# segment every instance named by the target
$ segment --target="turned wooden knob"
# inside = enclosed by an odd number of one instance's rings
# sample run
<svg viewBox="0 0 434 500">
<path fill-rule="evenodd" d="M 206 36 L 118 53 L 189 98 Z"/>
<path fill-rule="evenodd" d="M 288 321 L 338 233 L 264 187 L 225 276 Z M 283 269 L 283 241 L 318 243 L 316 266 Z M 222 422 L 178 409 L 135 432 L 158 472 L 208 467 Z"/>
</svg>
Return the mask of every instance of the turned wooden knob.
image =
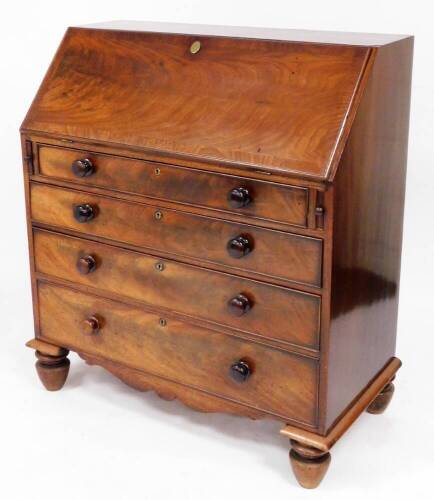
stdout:
<svg viewBox="0 0 434 500">
<path fill-rule="evenodd" d="M 90 317 L 83 321 L 84 333 L 87 335 L 92 335 L 98 333 L 100 329 L 100 321 L 97 317 L 93 316 Z"/>
<path fill-rule="evenodd" d="M 87 177 L 93 174 L 95 170 L 93 165 L 91 161 L 88 159 L 79 159 L 75 161 L 74 161 L 71 166 L 73 172 L 75 176 L 80 177 Z"/>
<path fill-rule="evenodd" d="M 80 273 L 84 275 L 88 274 L 92 272 L 96 269 L 96 262 L 94 257 L 90 255 L 86 255 L 88 256 L 81 257 L 78 259 L 77 264 L 77 268 Z"/>
<path fill-rule="evenodd" d="M 231 207 L 236 208 L 242 208 L 246 206 L 251 203 L 252 199 L 251 195 L 248 189 L 243 187 L 238 187 L 231 190 L 228 194 L 228 201 Z"/>
<path fill-rule="evenodd" d="M 231 256 L 235 258 L 239 258 L 243 257 L 249 253 L 253 250 L 253 243 L 249 236 L 241 235 L 235 238 L 230 240 L 227 245 L 228 252 Z"/>
<path fill-rule="evenodd" d="M 231 366 L 230 372 L 231 376 L 235 381 L 240 383 L 244 382 L 250 377 L 251 373 L 251 369 L 247 363 L 246 361 L 240 360 L 239 360 Z"/>
<path fill-rule="evenodd" d="M 230 312 L 236 316 L 241 316 L 247 312 L 252 308 L 252 303 L 249 298 L 243 294 L 239 294 L 228 301 L 228 305 Z"/>
<path fill-rule="evenodd" d="M 87 204 L 79 204 L 81 205 L 76 205 L 73 210 L 75 219 L 79 222 L 81 223 L 85 223 L 91 220 L 95 217 L 95 210 L 91 205 Z"/>
</svg>

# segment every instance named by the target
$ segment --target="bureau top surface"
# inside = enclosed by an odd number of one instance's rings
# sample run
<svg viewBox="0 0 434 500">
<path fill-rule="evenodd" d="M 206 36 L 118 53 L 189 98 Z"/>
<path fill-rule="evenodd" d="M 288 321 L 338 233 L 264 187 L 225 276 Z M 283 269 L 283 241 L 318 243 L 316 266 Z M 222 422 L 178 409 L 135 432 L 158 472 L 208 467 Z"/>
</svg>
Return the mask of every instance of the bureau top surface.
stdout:
<svg viewBox="0 0 434 500">
<path fill-rule="evenodd" d="M 298 42 L 332 44 L 370 46 L 371 47 L 385 45 L 408 37 L 408 35 L 396 34 L 363 33 L 353 32 L 325 31 L 290 29 L 258 27 L 210 25 L 144 21 L 128 20 L 115 20 L 111 21 L 90 24 L 77 27 L 92 29 L 138 31 L 179 34 L 215 36 L 223 37 L 244 38 Z"/>
<path fill-rule="evenodd" d="M 201 26 L 109 23 L 86 28 L 69 28 L 23 124 L 23 130 L 111 144 L 200 161 L 257 168 L 262 170 L 323 180 L 328 178 L 338 160 L 349 131 L 371 50 L 367 45 L 357 45 L 355 37 L 335 34 L 321 37 L 313 32 L 278 30 L 255 31 Z M 343 40 L 355 40 L 352 46 Z"/>
</svg>

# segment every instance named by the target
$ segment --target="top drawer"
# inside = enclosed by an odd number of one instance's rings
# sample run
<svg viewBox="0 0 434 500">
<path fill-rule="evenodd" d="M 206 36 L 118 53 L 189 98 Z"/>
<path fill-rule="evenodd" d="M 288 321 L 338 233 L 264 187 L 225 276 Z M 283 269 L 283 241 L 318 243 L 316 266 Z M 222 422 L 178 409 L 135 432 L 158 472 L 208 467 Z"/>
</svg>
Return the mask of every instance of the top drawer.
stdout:
<svg viewBox="0 0 434 500">
<path fill-rule="evenodd" d="M 228 175 L 212 173 L 140 160 L 51 146 L 39 145 L 38 152 L 40 174 L 47 177 L 76 182 L 80 184 L 162 199 L 219 210 L 236 214 L 242 214 L 255 219 L 266 219 L 302 227 L 307 227 L 308 192 L 306 188 L 287 186 Z M 74 162 L 88 160 L 87 167 L 80 163 Z"/>
</svg>

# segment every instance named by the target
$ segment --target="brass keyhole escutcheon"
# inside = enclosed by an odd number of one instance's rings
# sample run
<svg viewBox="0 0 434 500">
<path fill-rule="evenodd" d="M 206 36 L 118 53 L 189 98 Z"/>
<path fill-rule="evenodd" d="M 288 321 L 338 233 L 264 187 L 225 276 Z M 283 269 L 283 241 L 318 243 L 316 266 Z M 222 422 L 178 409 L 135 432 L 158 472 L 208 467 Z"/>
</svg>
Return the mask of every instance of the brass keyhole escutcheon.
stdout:
<svg viewBox="0 0 434 500">
<path fill-rule="evenodd" d="M 159 262 L 155 264 L 155 268 L 156 270 L 161 272 L 162 271 L 166 268 L 165 267 L 164 263 L 160 262 Z"/>
<path fill-rule="evenodd" d="M 160 168 L 156 167 L 158 168 L 155 168 L 154 173 L 157 177 L 158 176 L 162 173 L 161 172 Z"/>
<path fill-rule="evenodd" d="M 193 54 L 195 54 L 199 52 L 201 48 L 201 42 L 196 40 L 196 41 L 193 42 L 190 47 L 190 52 Z"/>
<path fill-rule="evenodd" d="M 160 211 L 156 211 L 154 215 L 155 219 L 157 220 L 161 220 L 163 217 L 163 213 Z"/>
<path fill-rule="evenodd" d="M 167 320 L 163 318 L 160 318 L 159 320 L 159 324 L 161 327 L 165 327 L 167 324 Z"/>
</svg>

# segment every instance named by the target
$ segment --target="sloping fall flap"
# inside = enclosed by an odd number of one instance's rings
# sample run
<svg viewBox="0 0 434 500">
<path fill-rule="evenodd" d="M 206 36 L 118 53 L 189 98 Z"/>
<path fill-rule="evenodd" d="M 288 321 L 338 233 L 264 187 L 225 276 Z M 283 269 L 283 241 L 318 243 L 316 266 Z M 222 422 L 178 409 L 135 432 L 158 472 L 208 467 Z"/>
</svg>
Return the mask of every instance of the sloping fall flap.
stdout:
<svg viewBox="0 0 434 500">
<path fill-rule="evenodd" d="M 336 162 L 346 140 L 361 90 L 361 82 L 370 52 L 370 47 L 236 38 L 77 28 L 69 28 L 23 124 L 22 130 L 39 132 L 164 152 L 169 155 L 181 155 L 192 159 L 251 166 L 273 172 L 325 180 Z M 200 40 L 200 50 L 194 55 L 189 48 L 195 40 Z"/>
</svg>

